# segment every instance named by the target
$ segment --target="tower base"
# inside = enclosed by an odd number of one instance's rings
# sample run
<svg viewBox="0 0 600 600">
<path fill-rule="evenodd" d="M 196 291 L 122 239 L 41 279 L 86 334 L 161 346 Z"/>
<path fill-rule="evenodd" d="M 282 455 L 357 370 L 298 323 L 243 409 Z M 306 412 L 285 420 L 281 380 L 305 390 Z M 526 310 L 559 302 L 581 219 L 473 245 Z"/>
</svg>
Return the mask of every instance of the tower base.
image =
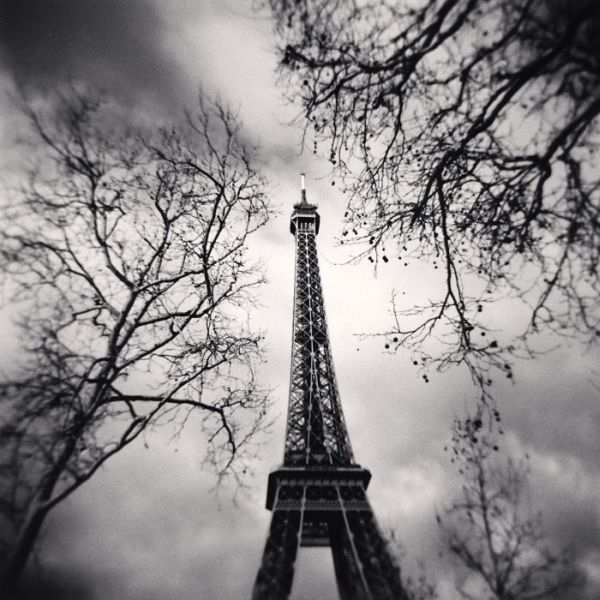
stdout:
<svg viewBox="0 0 600 600">
<path fill-rule="evenodd" d="M 252 600 L 288 600 L 292 585 L 296 557 L 299 546 L 331 546 L 336 578 L 341 600 L 409 600 L 401 585 L 399 570 L 379 529 L 365 492 L 370 479 L 370 471 L 357 467 L 285 467 L 270 473 L 267 496 L 267 506 L 273 513 L 262 562 L 253 591 Z"/>
</svg>

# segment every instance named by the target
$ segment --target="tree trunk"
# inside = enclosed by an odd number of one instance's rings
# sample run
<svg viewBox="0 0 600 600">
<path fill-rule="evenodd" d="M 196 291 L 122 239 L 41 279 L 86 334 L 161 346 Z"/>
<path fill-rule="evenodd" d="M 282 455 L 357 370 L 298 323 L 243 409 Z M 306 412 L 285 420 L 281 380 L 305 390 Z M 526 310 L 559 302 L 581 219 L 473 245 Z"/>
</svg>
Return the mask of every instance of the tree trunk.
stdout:
<svg viewBox="0 0 600 600">
<path fill-rule="evenodd" d="M 30 505 L 27 515 L 21 527 L 14 545 L 9 554 L 8 559 L 0 575 L 0 592 L 10 600 L 16 589 L 17 584 L 33 550 L 41 528 L 47 515 L 54 505 L 47 504 L 51 498 L 58 480 L 74 450 L 78 434 L 75 431 L 63 449 L 58 459 L 51 469 L 41 489 Z"/>
<path fill-rule="evenodd" d="M 21 575 L 28 561 L 33 549 L 43 523 L 49 511 L 49 508 L 43 508 L 38 505 L 35 509 L 31 510 L 21 528 L 18 536 L 0 576 L 0 591 L 7 600 L 11 599 Z"/>
</svg>

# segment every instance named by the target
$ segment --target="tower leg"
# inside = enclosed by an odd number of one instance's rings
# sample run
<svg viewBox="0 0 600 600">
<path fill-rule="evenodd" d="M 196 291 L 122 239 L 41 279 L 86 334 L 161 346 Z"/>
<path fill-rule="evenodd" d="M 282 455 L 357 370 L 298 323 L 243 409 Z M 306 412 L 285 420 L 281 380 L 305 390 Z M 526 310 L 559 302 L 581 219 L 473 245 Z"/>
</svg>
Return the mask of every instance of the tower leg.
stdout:
<svg viewBox="0 0 600 600">
<path fill-rule="evenodd" d="M 409 600 L 402 586 L 399 569 L 389 552 L 387 544 L 380 531 L 372 512 L 365 510 L 349 510 L 343 512 L 342 518 L 337 521 L 331 533 L 331 546 L 337 582 L 341 600 Z"/>
<path fill-rule="evenodd" d="M 269 532 L 263 555 L 261 566 L 257 575 L 252 595 L 252 600 L 287 600 L 291 590 L 294 572 L 294 568 L 299 542 L 299 534 L 301 523 L 301 510 L 275 510 L 273 513 Z"/>
<path fill-rule="evenodd" d="M 340 600 L 376 600 L 369 593 L 360 568 L 360 562 L 356 557 L 349 531 L 340 513 L 330 521 L 330 544 L 334 565 L 335 574 Z"/>
</svg>

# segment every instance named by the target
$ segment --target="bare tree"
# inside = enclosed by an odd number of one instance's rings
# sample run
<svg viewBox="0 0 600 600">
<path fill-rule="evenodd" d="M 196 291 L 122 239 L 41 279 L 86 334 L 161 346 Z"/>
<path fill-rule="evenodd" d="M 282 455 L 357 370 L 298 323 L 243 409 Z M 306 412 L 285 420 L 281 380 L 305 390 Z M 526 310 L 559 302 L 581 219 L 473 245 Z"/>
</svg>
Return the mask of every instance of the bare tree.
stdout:
<svg viewBox="0 0 600 600">
<path fill-rule="evenodd" d="M 264 193 L 265 182 L 253 165 L 253 151 L 242 144 L 235 116 L 223 106 L 200 100 L 197 112 L 188 114 L 182 126 L 149 133 L 125 130 L 112 103 L 76 92 L 57 98 L 54 110 L 26 108 L 36 141 L 26 184 L 2 206 L 1 254 L 6 287 L 19 308 L 23 351 L 19 369 L 0 385 L 2 453 L 0 515 L 4 540 L 2 590 L 11 591 L 25 567 L 47 514 L 88 479 L 110 458 L 156 425 L 168 422 L 181 427 L 191 413 L 200 415 L 209 443 L 207 461 L 220 474 L 243 471 L 256 433 L 264 427 L 268 396 L 254 380 L 254 368 L 261 355 L 260 336 L 247 326 L 248 311 L 253 307 L 253 289 L 264 280 L 260 268 L 249 260 L 246 246 L 249 236 L 267 222 L 270 213 Z"/>
<path fill-rule="evenodd" d="M 453 364 L 465 364 L 487 398 L 490 371 L 499 369 L 512 378 L 511 357 L 536 354 L 531 335 L 543 331 L 595 341 L 599 335 L 600 183 L 596 154 L 600 137 L 600 46 L 596 33 L 600 24 L 600 4 L 586 0 L 426 0 L 420 3 L 407 0 L 269 0 L 280 41 L 281 78 L 290 98 L 301 102 L 305 128 L 304 143 L 327 157 L 349 200 L 341 242 L 359 244 L 357 254 L 383 266 L 395 257 L 397 267 L 414 259 L 431 265 L 431 276 L 439 281 L 437 296 L 416 307 L 403 305 L 399 294 L 394 301 L 395 321 L 386 333 L 391 348 L 405 347 L 430 359 L 427 342 L 435 337 L 444 341 L 443 351 L 436 347 L 433 364 L 442 369 Z M 505 296 L 523 300 L 530 317 L 521 330 L 507 339 L 490 339 L 485 305 Z"/>
<path fill-rule="evenodd" d="M 461 496 L 453 501 L 437 519 L 442 531 L 443 546 L 464 570 L 457 572 L 457 588 L 462 597 L 472 600 L 486 598 L 501 600 L 525 600 L 557 598 L 562 593 L 583 583 L 566 550 L 556 551 L 545 538 L 540 513 L 532 514 L 528 508 L 526 495 L 529 470 L 527 463 L 498 458 L 499 448 L 489 430 L 483 425 L 480 417 L 454 422 L 451 450 L 454 461 L 457 465 L 462 488 Z"/>
</svg>

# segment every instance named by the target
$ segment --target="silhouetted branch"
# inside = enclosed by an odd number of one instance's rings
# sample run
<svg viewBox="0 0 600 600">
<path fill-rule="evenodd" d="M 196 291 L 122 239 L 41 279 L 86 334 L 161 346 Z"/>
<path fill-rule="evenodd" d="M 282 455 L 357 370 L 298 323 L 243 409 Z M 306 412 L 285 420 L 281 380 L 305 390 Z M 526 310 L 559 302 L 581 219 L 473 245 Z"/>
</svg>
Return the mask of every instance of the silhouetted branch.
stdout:
<svg viewBox="0 0 600 600">
<path fill-rule="evenodd" d="M 536 356 L 533 334 L 544 332 L 595 342 L 600 332 L 600 275 L 600 196 L 595 154 L 600 138 L 600 54 L 595 33 L 600 25 L 600 8 L 596 2 L 572 1 L 430 0 L 424 3 L 309 0 L 268 0 L 280 42 L 280 75 L 289 100 L 301 101 L 305 144 L 328 159 L 347 196 L 346 224 L 340 242 L 357 246 L 357 255 L 389 269 L 391 257 L 399 256 L 396 265 L 416 261 L 430 269 L 437 296 L 421 307 L 403 306 L 396 295 L 394 309 L 395 323 L 385 335 L 392 349 L 406 348 L 440 370 L 455 364 L 467 365 L 486 402 L 490 400 L 490 373 L 498 369 L 508 374 L 514 356 Z M 503 298 L 516 300 L 529 311 L 528 323 L 489 343 L 490 324 L 483 307 Z"/>
</svg>

